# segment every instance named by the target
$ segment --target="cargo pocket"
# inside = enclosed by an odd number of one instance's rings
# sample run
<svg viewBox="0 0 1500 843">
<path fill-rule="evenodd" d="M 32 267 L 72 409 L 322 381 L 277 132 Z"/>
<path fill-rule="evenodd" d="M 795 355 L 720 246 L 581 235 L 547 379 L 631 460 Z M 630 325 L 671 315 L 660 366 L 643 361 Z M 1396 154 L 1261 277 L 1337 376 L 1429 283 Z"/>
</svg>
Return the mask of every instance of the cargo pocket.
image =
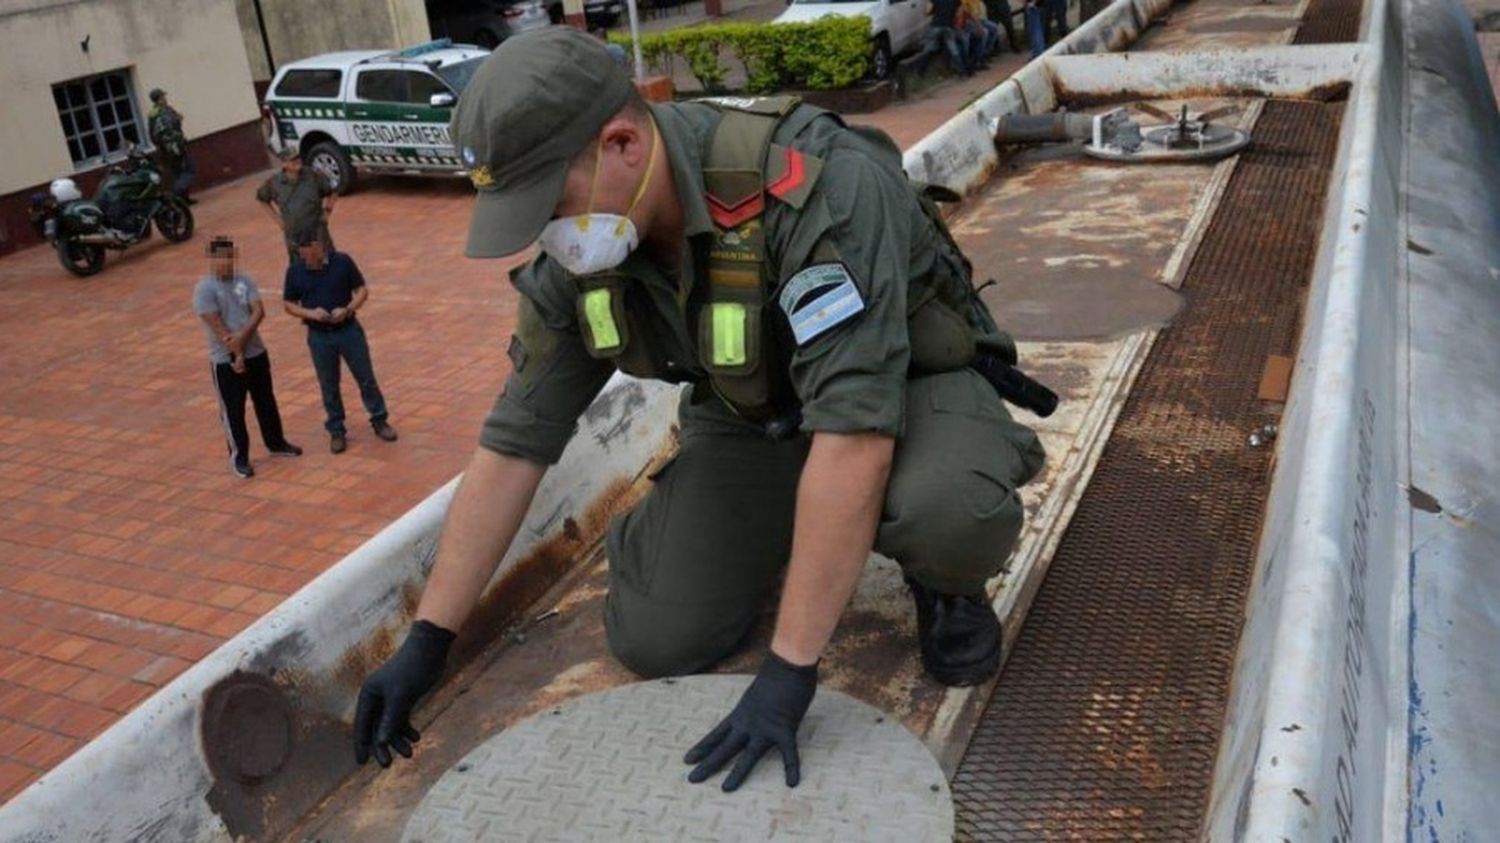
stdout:
<svg viewBox="0 0 1500 843">
<path fill-rule="evenodd" d="M 928 391 L 930 410 L 936 415 L 961 416 L 968 422 L 958 426 L 974 440 L 968 444 L 977 450 L 970 466 L 992 480 L 1017 488 L 1033 479 L 1045 463 L 1045 452 L 1038 437 L 1030 428 L 1013 420 L 993 387 L 978 373 L 967 369 L 919 380 Z"/>
</svg>

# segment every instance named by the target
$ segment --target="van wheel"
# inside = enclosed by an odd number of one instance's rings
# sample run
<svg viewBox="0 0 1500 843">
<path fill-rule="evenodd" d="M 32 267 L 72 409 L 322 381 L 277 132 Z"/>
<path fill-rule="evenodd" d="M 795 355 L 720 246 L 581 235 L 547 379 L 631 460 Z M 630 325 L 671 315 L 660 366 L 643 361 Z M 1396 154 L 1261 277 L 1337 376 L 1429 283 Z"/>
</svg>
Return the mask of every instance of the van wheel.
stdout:
<svg viewBox="0 0 1500 843">
<path fill-rule="evenodd" d="M 870 76 L 877 80 L 885 80 L 890 77 L 893 67 L 893 60 L 890 43 L 886 34 L 881 34 L 876 37 L 870 63 Z"/>
<path fill-rule="evenodd" d="M 329 180 L 337 195 L 347 194 L 352 187 L 355 179 L 355 172 L 347 155 L 339 145 L 330 141 L 324 141 L 313 146 L 306 156 L 306 164 Z"/>
</svg>

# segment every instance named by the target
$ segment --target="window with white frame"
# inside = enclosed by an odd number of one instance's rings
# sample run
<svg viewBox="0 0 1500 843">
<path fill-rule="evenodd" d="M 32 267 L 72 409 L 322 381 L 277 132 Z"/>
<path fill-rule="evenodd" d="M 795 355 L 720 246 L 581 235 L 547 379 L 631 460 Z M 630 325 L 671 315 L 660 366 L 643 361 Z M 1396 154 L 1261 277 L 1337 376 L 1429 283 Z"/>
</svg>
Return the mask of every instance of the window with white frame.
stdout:
<svg viewBox="0 0 1500 843">
<path fill-rule="evenodd" d="M 142 144 L 145 136 L 132 93 L 128 71 L 120 70 L 58 83 L 53 86 L 53 96 L 72 160 L 79 169 L 101 162 L 126 151 L 130 144 Z"/>
</svg>

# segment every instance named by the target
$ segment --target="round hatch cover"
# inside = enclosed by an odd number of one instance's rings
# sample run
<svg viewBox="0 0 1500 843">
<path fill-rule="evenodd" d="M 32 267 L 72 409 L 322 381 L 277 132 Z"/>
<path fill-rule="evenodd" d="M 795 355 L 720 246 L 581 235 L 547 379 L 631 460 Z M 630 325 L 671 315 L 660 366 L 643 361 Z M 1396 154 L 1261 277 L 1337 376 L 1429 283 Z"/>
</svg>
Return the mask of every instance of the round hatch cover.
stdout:
<svg viewBox="0 0 1500 843">
<path fill-rule="evenodd" d="M 751 677 L 712 675 L 643 682 L 577 698 L 527 719 L 481 744 L 439 779 L 407 822 L 405 843 L 456 843 L 460 841 L 613 839 L 732 840 L 881 840 L 920 841 L 953 839 L 954 819 L 950 790 L 938 764 L 921 742 L 896 721 L 869 705 L 827 688 L 820 688 L 800 730 L 802 781 L 796 789 L 786 788 L 779 753 L 769 753 L 737 792 L 726 794 L 719 787 L 727 771 L 700 785 L 688 784 L 682 755 L 733 708 Z"/>
</svg>

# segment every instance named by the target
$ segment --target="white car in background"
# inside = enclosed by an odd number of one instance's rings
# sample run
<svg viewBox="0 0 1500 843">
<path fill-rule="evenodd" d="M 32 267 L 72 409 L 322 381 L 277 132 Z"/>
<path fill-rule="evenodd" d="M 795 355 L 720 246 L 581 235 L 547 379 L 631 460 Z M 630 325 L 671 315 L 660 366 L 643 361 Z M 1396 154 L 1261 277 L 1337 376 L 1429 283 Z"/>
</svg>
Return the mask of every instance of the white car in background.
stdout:
<svg viewBox="0 0 1500 843">
<path fill-rule="evenodd" d="M 811 22 L 830 15 L 847 17 L 866 16 L 871 22 L 872 54 L 870 65 L 872 77 L 885 80 L 893 72 L 896 58 L 920 49 L 927 27 L 926 0 L 795 0 L 773 23 L 790 23 Z"/>
</svg>

